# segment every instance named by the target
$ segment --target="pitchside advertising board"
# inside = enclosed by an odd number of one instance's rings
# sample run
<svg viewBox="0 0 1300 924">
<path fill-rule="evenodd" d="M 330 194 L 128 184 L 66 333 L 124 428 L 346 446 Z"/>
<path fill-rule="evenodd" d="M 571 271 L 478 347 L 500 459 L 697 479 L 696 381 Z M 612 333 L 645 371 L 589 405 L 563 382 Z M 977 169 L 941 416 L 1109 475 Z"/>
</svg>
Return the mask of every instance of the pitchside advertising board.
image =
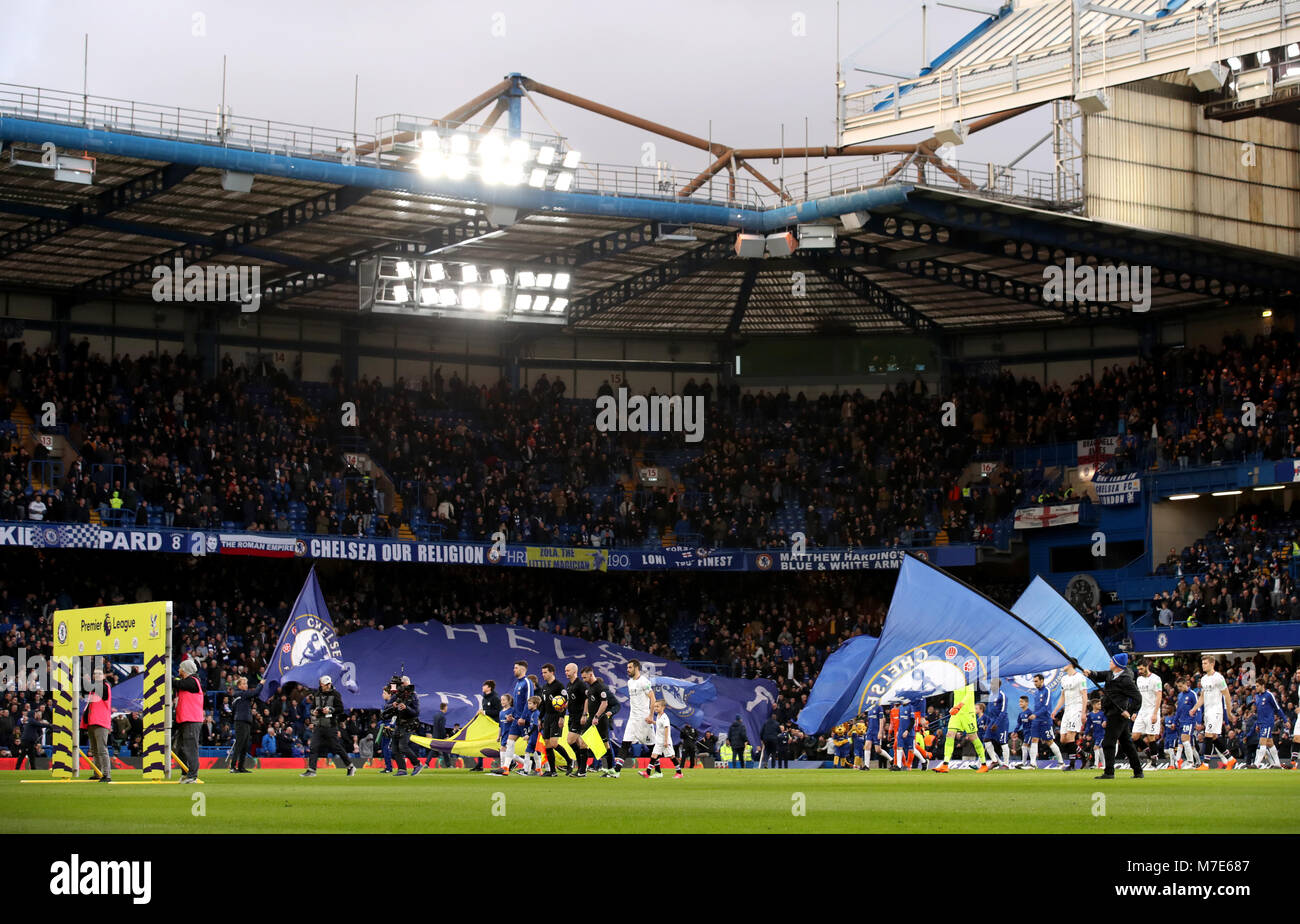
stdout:
<svg viewBox="0 0 1300 924">
<path fill-rule="evenodd" d="M 595 571 L 655 571 L 681 570 L 753 572 L 898 570 L 908 551 L 945 569 L 976 564 L 975 547 L 958 545 L 924 549 L 821 549 L 798 552 L 787 550 L 746 550 L 680 546 L 649 549 L 608 549 L 497 544 L 485 542 L 428 542 L 394 539 L 333 537 L 156 528 L 117 528 L 86 524 L 0 523 L 0 546 L 51 549 L 86 549 L 120 552 L 160 552 L 195 556 L 224 555 L 446 565 L 500 566 Z"/>
</svg>

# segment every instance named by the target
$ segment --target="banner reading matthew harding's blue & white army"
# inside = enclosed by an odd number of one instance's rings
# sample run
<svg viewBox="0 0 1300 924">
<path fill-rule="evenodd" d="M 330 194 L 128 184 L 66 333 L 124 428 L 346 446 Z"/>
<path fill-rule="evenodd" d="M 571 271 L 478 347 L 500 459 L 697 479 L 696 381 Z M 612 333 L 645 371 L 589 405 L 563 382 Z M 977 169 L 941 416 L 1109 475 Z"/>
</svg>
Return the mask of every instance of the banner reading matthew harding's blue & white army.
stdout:
<svg viewBox="0 0 1300 924">
<path fill-rule="evenodd" d="M 911 555 L 902 564 L 883 630 L 874 648 L 860 642 L 856 649 L 857 658 L 868 657 L 865 668 L 850 670 L 850 665 L 819 676 L 808 704 L 834 703 L 834 712 L 821 705 L 816 713 L 800 712 L 800 727 L 805 729 L 804 713 L 809 724 L 829 728 L 875 706 L 883 706 L 952 691 L 973 682 L 986 689 L 993 673 L 1002 676 L 1040 672 L 1062 667 L 1067 659 L 1064 652 L 1023 620 L 941 570 Z"/>
</svg>

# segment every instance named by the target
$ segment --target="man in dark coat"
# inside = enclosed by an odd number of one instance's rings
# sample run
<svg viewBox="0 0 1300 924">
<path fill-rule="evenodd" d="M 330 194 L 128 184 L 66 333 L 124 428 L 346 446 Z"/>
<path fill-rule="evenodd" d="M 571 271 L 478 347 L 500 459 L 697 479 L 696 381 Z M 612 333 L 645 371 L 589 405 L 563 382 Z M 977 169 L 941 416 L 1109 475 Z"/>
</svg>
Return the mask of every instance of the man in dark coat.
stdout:
<svg viewBox="0 0 1300 924">
<path fill-rule="evenodd" d="M 746 731 L 740 715 L 736 715 L 734 722 L 728 729 L 727 738 L 733 753 L 733 764 L 739 768 L 744 768 L 745 762 L 744 758 L 745 747 L 748 742 Z"/>
<path fill-rule="evenodd" d="M 1106 719 L 1105 737 L 1103 741 L 1104 771 L 1097 779 L 1114 779 L 1117 745 L 1122 748 L 1133 770 L 1134 779 L 1144 777 L 1139 754 L 1132 740 L 1132 719 L 1142 700 L 1134 676 L 1128 668 L 1128 655 L 1121 652 L 1112 656 L 1110 671 L 1085 672 L 1089 679 L 1102 687 L 1101 700 Z M 1071 658 L 1071 663 L 1078 669 L 1078 661 Z"/>
</svg>

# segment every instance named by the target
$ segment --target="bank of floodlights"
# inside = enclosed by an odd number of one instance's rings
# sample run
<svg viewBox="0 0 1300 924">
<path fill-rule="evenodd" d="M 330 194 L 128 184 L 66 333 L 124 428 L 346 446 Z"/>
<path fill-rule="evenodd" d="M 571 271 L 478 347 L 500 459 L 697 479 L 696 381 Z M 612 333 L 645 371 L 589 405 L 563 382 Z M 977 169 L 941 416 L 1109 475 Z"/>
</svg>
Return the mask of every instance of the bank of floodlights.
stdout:
<svg viewBox="0 0 1300 924">
<path fill-rule="evenodd" d="M 488 185 L 521 186 L 565 192 L 572 189 L 582 154 L 575 150 L 561 148 L 558 143 L 534 144 L 526 139 L 509 137 L 495 131 L 480 135 L 465 130 L 443 131 L 431 128 L 420 131 L 419 151 L 414 162 L 421 175 L 433 179 L 445 177 L 452 180 L 462 180 L 474 175 Z"/>
<path fill-rule="evenodd" d="M 553 323 L 563 323 L 567 317 L 570 272 L 549 269 L 518 270 L 478 263 L 400 256 L 384 256 L 362 262 L 360 271 L 361 311 L 432 317 L 458 317 Z"/>
</svg>

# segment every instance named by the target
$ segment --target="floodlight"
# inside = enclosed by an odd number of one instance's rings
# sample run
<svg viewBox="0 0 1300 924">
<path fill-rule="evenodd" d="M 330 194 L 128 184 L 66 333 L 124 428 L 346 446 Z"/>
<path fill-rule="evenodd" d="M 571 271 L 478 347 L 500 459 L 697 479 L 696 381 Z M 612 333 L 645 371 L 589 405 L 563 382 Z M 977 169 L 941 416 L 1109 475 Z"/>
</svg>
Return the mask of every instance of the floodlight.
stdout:
<svg viewBox="0 0 1300 924">
<path fill-rule="evenodd" d="M 569 173 L 561 173 L 556 177 L 555 189 L 558 191 L 567 191 L 573 186 L 573 174 Z"/>
<path fill-rule="evenodd" d="M 509 156 L 511 160 L 517 163 L 524 163 L 530 160 L 532 155 L 532 151 L 530 145 L 525 141 L 521 139 L 516 139 L 509 145 Z"/>
<path fill-rule="evenodd" d="M 495 312 L 501 309 L 503 301 L 501 290 L 494 288 L 487 288 L 482 291 L 481 301 L 483 309 L 490 312 Z"/>
<path fill-rule="evenodd" d="M 431 306 L 437 303 L 438 296 L 437 290 L 433 287 L 425 287 L 421 289 L 421 301 L 422 305 Z"/>
<path fill-rule="evenodd" d="M 569 273 L 556 273 L 554 279 L 554 288 L 558 290 L 565 290 L 568 288 L 571 278 Z"/>
<path fill-rule="evenodd" d="M 551 145 L 543 145 L 539 150 L 537 157 L 538 164 L 542 166 L 549 166 L 553 164 L 557 153 L 555 147 Z"/>
<path fill-rule="evenodd" d="M 533 304 L 533 309 L 536 311 L 541 312 L 545 310 L 550 301 L 550 297 L 546 295 L 539 295 L 535 297 Z"/>
<path fill-rule="evenodd" d="M 518 278 L 519 286 L 526 288 L 534 288 L 536 285 L 536 275 L 531 271 L 520 271 Z"/>
<path fill-rule="evenodd" d="M 567 169 L 574 169 L 579 165 L 581 156 L 579 151 L 574 150 L 570 150 L 565 153 L 562 166 Z"/>
<path fill-rule="evenodd" d="M 477 288 L 469 287 L 461 291 L 461 303 L 464 308 L 469 309 L 478 309 L 481 302 L 479 290 Z"/>
<path fill-rule="evenodd" d="M 456 132 L 451 136 L 450 147 L 451 153 L 455 155 L 469 155 L 471 143 L 469 136 L 463 132 Z"/>
<path fill-rule="evenodd" d="M 443 264 L 434 262 L 424 263 L 421 275 L 422 280 L 426 282 L 438 282 L 443 281 L 446 277 L 446 273 Z"/>
<path fill-rule="evenodd" d="M 490 270 L 490 277 L 494 286 L 506 286 L 508 283 L 508 275 L 504 269 L 498 267 Z"/>
<path fill-rule="evenodd" d="M 536 283 L 539 288 L 550 288 L 553 281 L 553 273 L 539 273 L 536 278 Z"/>
<path fill-rule="evenodd" d="M 468 264 L 462 267 L 462 282 L 467 283 L 476 283 L 479 279 L 479 274 L 477 266 L 472 264 Z"/>
<path fill-rule="evenodd" d="M 395 301 L 403 303 L 409 301 L 409 291 L 406 285 L 400 283 L 394 286 L 393 291 Z"/>
<path fill-rule="evenodd" d="M 532 298 L 526 294 L 521 293 L 516 295 L 515 307 L 516 311 L 526 311 L 530 310 Z"/>
<path fill-rule="evenodd" d="M 407 279 L 413 277 L 413 272 L 411 262 L 404 260 L 399 260 L 396 264 L 396 274 L 398 279 Z"/>
<path fill-rule="evenodd" d="M 1262 50 L 1257 54 L 1258 64 L 1263 65 L 1269 64 L 1271 60 L 1271 56 L 1269 50 Z"/>
<path fill-rule="evenodd" d="M 454 155 L 447 160 L 445 168 L 447 176 L 453 180 L 463 180 L 468 173 L 469 168 L 468 159 L 462 155 Z"/>
<path fill-rule="evenodd" d="M 535 188 L 540 188 L 544 187 L 547 175 L 547 171 L 542 168 L 535 168 L 530 172 L 529 185 Z"/>
<path fill-rule="evenodd" d="M 556 298 L 552 304 L 550 309 L 552 313 L 562 313 L 567 307 L 568 299 L 564 298 Z"/>
<path fill-rule="evenodd" d="M 451 288 L 442 288 L 439 292 L 439 300 L 441 305 L 445 307 L 451 307 L 457 305 L 457 297 L 456 290 Z"/>
<path fill-rule="evenodd" d="M 1242 63 L 1240 58 L 1236 56 L 1232 56 L 1227 59 L 1228 66 L 1234 71 L 1240 71 L 1242 67 Z"/>
</svg>

